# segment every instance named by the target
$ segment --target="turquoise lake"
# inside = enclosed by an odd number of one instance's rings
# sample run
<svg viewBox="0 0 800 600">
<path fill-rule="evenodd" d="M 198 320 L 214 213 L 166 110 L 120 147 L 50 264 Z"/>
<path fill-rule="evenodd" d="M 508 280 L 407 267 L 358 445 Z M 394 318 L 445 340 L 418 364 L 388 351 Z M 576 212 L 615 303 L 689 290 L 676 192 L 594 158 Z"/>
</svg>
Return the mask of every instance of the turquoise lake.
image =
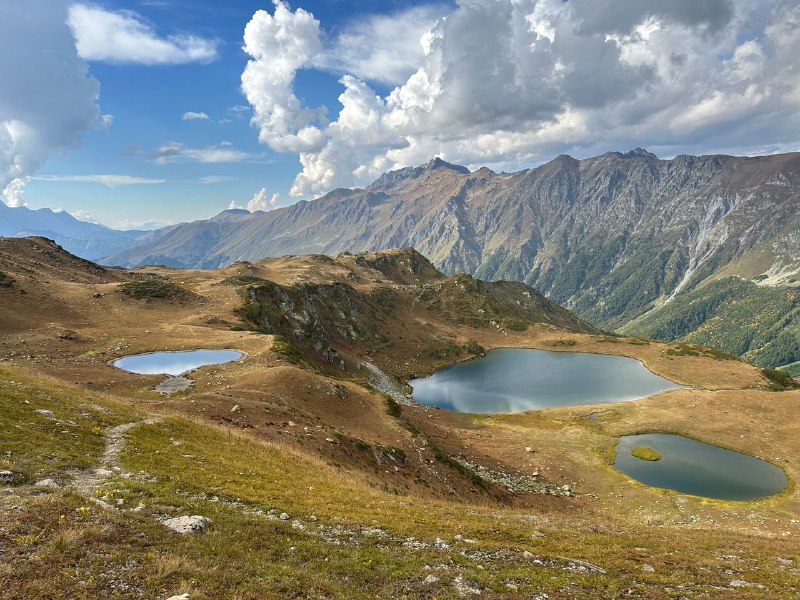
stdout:
<svg viewBox="0 0 800 600">
<path fill-rule="evenodd" d="M 674 490 L 682 493 L 710 498 L 739 501 L 760 499 L 780 492 L 788 485 L 788 479 L 783 470 L 770 463 L 751 456 L 721 448 L 678 435 L 654 433 L 621 437 L 618 445 L 614 468 L 645 485 Z M 649 447 L 659 452 L 663 458 L 657 461 L 641 460 L 631 455 L 631 450 L 638 446 Z"/>
<path fill-rule="evenodd" d="M 553 352 L 530 349 L 507 348 L 490 351 L 485 357 L 439 369 L 429 377 L 408 381 L 413 389 L 413 398 L 417 403 L 454 411 L 472 413 L 509 413 L 565 406 L 614 403 L 639 399 L 661 391 L 683 387 L 649 371 L 640 361 L 626 357 L 572 352 Z"/>
</svg>

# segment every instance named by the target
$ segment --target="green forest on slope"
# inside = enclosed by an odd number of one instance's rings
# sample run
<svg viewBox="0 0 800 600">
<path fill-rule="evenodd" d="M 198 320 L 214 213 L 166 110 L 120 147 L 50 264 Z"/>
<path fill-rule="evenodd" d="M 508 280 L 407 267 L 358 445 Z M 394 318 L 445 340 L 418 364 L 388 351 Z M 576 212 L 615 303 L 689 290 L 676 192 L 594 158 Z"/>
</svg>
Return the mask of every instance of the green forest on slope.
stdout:
<svg viewBox="0 0 800 600">
<path fill-rule="evenodd" d="M 800 370 L 800 287 L 784 288 L 762 287 L 750 281 L 735 276 L 714 281 L 677 297 L 673 301 L 625 329 L 625 333 L 646 336 L 665 341 L 679 340 L 713 346 L 762 366 L 781 367 L 796 375 Z"/>
</svg>

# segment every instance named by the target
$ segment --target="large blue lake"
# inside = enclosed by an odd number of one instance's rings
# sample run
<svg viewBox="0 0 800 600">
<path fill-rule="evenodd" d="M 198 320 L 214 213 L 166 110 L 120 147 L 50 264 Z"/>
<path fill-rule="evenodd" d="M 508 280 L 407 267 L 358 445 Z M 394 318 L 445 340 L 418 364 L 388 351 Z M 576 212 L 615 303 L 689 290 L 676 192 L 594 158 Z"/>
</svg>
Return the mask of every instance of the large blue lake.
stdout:
<svg viewBox="0 0 800 600">
<path fill-rule="evenodd" d="M 235 361 L 243 357 L 244 353 L 234 350 L 192 350 L 190 351 L 157 352 L 128 356 L 113 361 L 111 365 L 126 371 L 139 374 L 162 374 L 177 376 L 203 366 L 225 363 Z"/>
<path fill-rule="evenodd" d="M 681 386 L 649 371 L 640 361 L 626 357 L 570 352 L 553 352 L 529 349 L 506 348 L 493 350 L 484 357 L 437 370 L 432 376 L 408 381 L 413 389 L 413 399 L 420 404 L 439 407 L 448 410 L 471 413 L 509 413 L 564 406 L 613 403 L 635 400 L 659 392 Z"/>
<path fill-rule="evenodd" d="M 721 448 L 678 435 L 656 433 L 625 436 L 619 440 L 614 467 L 634 479 L 649 486 L 664 488 L 688 494 L 711 498 L 741 501 L 758 499 L 778 493 L 788 485 L 788 479 L 783 470 L 770 463 L 751 456 Z M 661 459 L 656 461 L 642 460 L 631 455 L 631 450 L 638 446 L 651 448 L 661 453 Z"/>
</svg>

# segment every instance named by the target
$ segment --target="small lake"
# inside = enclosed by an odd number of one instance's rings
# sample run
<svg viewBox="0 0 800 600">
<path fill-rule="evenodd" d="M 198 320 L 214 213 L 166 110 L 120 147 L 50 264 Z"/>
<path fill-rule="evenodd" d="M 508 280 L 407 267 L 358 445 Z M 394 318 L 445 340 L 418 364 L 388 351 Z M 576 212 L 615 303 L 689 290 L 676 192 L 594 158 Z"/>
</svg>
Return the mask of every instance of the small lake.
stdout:
<svg viewBox="0 0 800 600">
<path fill-rule="evenodd" d="M 639 399 L 661 391 L 683 387 L 649 371 L 640 361 L 626 357 L 572 352 L 553 352 L 531 349 L 505 348 L 491 351 L 484 357 L 437 370 L 431 377 L 408 381 L 413 389 L 413 399 L 419 404 L 438 407 L 448 410 L 471 413 L 511 413 L 555 407 L 623 402 Z"/>
<path fill-rule="evenodd" d="M 113 361 L 113 366 L 126 371 L 139 374 L 164 374 L 172 376 L 177 376 L 203 366 L 219 364 L 235 361 L 243 357 L 244 353 L 234 350 L 192 350 L 190 351 L 175 351 L 155 352 L 124 357 Z"/>
<path fill-rule="evenodd" d="M 789 484 L 786 474 L 775 465 L 748 455 L 720 448 L 678 435 L 657 433 L 621 437 L 617 449 L 614 468 L 645 485 L 674 490 L 682 493 L 710 498 L 739 501 L 760 499 L 780 492 Z M 631 450 L 639 446 L 651 448 L 661 454 L 661 459 L 656 461 L 642 460 L 631 455 Z"/>
</svg>

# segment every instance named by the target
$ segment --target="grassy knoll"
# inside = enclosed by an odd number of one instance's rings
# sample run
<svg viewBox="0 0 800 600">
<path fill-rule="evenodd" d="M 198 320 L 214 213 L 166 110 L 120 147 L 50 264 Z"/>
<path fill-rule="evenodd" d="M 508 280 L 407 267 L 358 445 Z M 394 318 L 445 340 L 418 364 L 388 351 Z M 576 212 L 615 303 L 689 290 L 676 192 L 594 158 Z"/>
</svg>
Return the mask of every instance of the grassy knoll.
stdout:
<svg viewBox="0 0 800 600">
<path fill-rule="evenodd" d="M 635 447 L 631 450 L 631 455 L 641 460 L 650 461 L 656 461 L 661 460 L 662 456 L 659 452 L 654 449 L 648 447 L 641 446 Z"/>
</svg>

